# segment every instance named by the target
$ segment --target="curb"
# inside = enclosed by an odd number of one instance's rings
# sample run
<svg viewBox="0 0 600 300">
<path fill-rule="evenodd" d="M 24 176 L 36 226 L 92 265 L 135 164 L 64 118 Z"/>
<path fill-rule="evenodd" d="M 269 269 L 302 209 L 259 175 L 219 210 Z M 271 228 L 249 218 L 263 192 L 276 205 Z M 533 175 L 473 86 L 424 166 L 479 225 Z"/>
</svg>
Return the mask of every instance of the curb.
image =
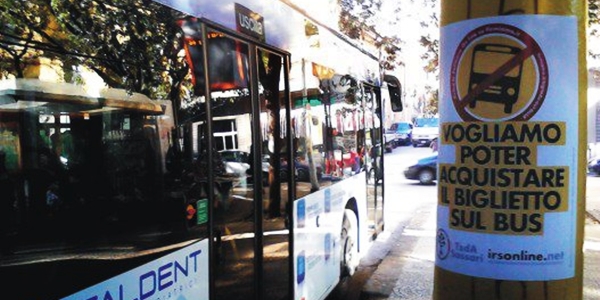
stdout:
<svg viewBox="0 0 600 300">
<path fill-rule="evenodd" d="M 595 222 L 600 223 L 600 211 L 598 210 L 587 210 L 586 212 L 586 216 L 590 218 L 595 221 Z"/>
<path fill-rule="evenodd" d="M 385 244 L 381 250 L 386 251 L 387 255 L 378 263 L 374 267 L 376 268 L 361 289 L 360 300 L 381 300 L 388 299 L 395 293 L 396 285 L 402 275 L 397 272 L 410 260 L 410 258 L 398 255 L 393 249 L 394 246 L 399 239 L 405 226 L 398 226 L 390 236 L 391 238 Z M 591 209 L 585 211 L 585 216 L 591 219 L 595 222 L 600 223 L 600 209 Z"/>
</svg>

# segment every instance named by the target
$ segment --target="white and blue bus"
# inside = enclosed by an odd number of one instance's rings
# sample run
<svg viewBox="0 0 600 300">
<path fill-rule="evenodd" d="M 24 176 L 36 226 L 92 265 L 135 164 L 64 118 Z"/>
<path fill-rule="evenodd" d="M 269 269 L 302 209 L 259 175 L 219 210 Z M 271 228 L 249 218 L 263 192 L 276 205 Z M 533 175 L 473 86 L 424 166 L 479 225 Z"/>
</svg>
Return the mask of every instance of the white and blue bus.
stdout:
<svg viewBox="0 0 600 300">
<path fill-rule="evenodd" d="M 0 274 L 5 299 L 117 299 L 121 300 L 168 299 L 325 299 L 344 276 L 351 276 L 376 237 L 384 228 L 382 125 L 382 101 L 391 101 L 394 107 L 401 109 L 400 82 L 380 69 L 378 48 L 343 36 L 334 21 L 326 19 L 336 13 L 323 3 L 320 13 L 300 1 L 252 0 L 225 1 L 183 0 L 131 1 L 116 4 L 99 1 L 113 13 L 144 10 L 140 15 L 156 20 L 158 12 L 170 14 L 176 22 L 171 35 L 178 35 L 182 70 L 189 69 L 179 97 L 156 99 L 102 83 L 100 88 L 89 80 L 63 80 L 45 76 L 5 76 L 0 82 L 0 196 L 2 207 Z M 72 34 L 85 34 L 69 23 L 69 12 L 55 5 L 47 17 Z M 67 65 L 56 61 L 77 52 L 73 51 L 43 58 L 51 62 L 40 67 L 58 70 Z M 51 48 L 37 49 L 36 53 L 43 57 Z M 166 71 L 157 67 L 155 76 L 163 76 Z M 0 46 L 11 42 L 0 38 Z"/>
</svg>

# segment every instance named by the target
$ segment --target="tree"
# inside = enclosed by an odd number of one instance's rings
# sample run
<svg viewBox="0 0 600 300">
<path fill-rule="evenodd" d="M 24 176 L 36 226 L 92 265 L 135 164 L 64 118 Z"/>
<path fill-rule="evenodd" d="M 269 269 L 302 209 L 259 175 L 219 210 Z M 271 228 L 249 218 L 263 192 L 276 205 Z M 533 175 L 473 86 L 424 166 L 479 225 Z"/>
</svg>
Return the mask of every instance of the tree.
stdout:
<svg viewBox="0 0 600 300">
<path fill-rule="evenodd" d="M 375 25 L 375 18 L 379 11 L 382 4 L 381 0 L 339 0 L 339 4 L 341 9 L 339 21 L 339 25 L 343 32 L 349 37 L 355 39 L 360 39 L 363 30 L 369 29 L 373 29 Z"/>
<path fill-rule="evenodd" d="M 393 70 L 402 64 L 397 55 L 401 52 L 401 47 L 402 41 L 398 36 L 392 35 L 381 35 L 379 27 L 387 24 L 391 21 L 382 16 L 381 9 L 383 4 L 383 0 L 337 0 L 341 9 L 338 24 L 341 31 L 350 38 L 359 40 L 364 38 L 364 35 L 375 35 L 374 45 L 380 50 L 380 65 L 385 70 Z"/>
<path fill-rule="evenodd" d="M 423 112 L 424 114 L 434 116 L 438 114 L 439 110 L 438 111 L 439 99 L 439 89 L 436 85 L 436 87 L 426 86 L 425 88 L 427 92 L 427 94 L 426 92 L 427 98 L 425 98 L 426 103 Z"/>
<path fill-rule="evenodd" d="M 73 81 L 77 66 L 84 66 L 92 70 L 100 76 L 108 86 L 115 88 L 123 88 L 148 95 L 153 98 L 164 98 L 179 99 L 179 91 L 184 79 L 188 74 L 188 69 L 179 53 L 181 36 L 176 20 L 181 17 L 168 8 L 149 0 L 0 0 L 0 18 L 5 25 L 0 28 L 0 56 L 1 76 L 23 77 L 23 71 L 27 60 L 44 57 L 58 61 L 61 65 L 65 82 Z"/>
<path fill-rule="evenodd" d="M 425 35 L 421 36 L 419 42 L 423 49 L 421 56 L 425 63 L 424 68 L 424 72 L 435 75 L 435 82 L 439 82 L 439 50 L 440 45 L 439 36 L 436 29 L 436 34 L 432 34 L 430 29 Z M 439 84 L 434 87 L 429 85 L 425 86 L 426 94 L 426 102 L 424 110 L 424 113 L 435 115 L 438 113 L 439 95 Z M 428 21 L 420 21 L 420 27 L 432 29 L 430 28 L 439 29 L 439 12 L 436 8 L 438 4 L 438 0 L 428 0 L 424 1 L 423 5 L 429 8 L 432 13 L 428 15 Z"/>
</svg>

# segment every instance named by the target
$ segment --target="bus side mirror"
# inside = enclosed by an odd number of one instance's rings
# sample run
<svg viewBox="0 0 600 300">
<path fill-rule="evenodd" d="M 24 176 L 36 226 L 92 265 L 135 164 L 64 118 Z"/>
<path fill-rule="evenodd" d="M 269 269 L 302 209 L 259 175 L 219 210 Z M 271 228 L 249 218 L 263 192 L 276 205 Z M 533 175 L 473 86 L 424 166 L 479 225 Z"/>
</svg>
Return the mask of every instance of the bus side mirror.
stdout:
<svg viewBox="0 0 600 300">
<path fill-rule="evenodd" d="M 384 81 L 387 83 L 391 106 L 393 112 L 400 112 L 403 110 L 402 95 L 402 88 L 401 84 L 397 78 L 391 75 L 384 75 Z"/>
</svg>

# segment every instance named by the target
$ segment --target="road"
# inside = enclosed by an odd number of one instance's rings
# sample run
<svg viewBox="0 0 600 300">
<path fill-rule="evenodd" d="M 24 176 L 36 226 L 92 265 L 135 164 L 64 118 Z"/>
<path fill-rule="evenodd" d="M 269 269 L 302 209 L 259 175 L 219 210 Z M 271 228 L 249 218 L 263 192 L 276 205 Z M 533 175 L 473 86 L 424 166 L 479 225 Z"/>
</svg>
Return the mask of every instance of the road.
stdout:
<svg viewBox="0 0 600 300">
<path fill-rule="evenodd" d="M 409 146 L 396 148 L 385 156 L 385 202 L 386 231 L 378 237 L 368 256 L 363 259 L 355 277 L 342 283 L 336 292 L 327 300 L 350 299 L 402 299 L 423 300 L 432 298 L 436 220 L 437 192 L 436 185 L 424 186 L 415 181 L 405 179 L 402 171 L 418 159 L 432 154 L 430 148 L 414 148 Z M 592 267 L 600 265 L 600 223 L 589 214 L 586 219 L 584 253 L 584 300 L 600 299 L 600 273 Z M 598 208 L 600 217 L 600 177 L 588 177 L 587 188 L 588 209 Z"/>
<path fill-rule="evenodd" d="M 415 163 L 419 159 L 432 154 L 432 149 L 425 147 L 400 146 L 384 156 L 385 183 L 384 188 L 385 198 L 384 211 L 386 223 L 385 230 L 377 239 L 371 249 L 368 256 L 363 258 L 357 272 L 353 278 L 341 283 L 338 289 L 326 300 L 350 300 L 361 299 L 361 293 L 364 286 L 371 280 L 375 270 L 382 267 L 381 262 L 392 252 L 402 251 L 407 252 L 414 248 L 413 244 L 418 242 L 418 238 L 405 238 L 402 232 L 404 228 L 419 228 L 413 233 L 417 235 L 435 232 L 435 210 L 437 198 L 437 190 L 436 185 L 424 186 L 413 180 L 407 180 L 403 174 L 403 170 L 408 166 Z M 427 250 L 422 252 L 425 256 L 429 252 L 433 254 L 434 245 L 429 245 Z M 415 224 L 427 223 L 424 228 Z M 426 258 L 433 263 L 433 256 Z M 431 272 L 431 276 L 426 280 L 434 280 Z M 429 240 L 434 241 L 432 233 Z"/>
</svg>

